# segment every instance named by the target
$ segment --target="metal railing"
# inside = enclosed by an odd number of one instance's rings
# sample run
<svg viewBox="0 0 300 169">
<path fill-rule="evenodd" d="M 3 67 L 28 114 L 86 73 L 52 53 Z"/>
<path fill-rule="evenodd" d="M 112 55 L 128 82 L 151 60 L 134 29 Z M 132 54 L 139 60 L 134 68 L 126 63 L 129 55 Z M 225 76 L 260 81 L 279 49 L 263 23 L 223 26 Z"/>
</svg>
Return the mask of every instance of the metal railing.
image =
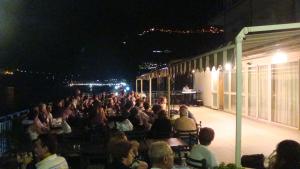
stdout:
<svg viewBox="0 0 300 169">
<path fill-rule="evenodd" d="M 185 98 L 183 96 L 182 91 L 171 91 L 171 97 L 170 104 L 173 105 L 183 104 Z M 158 102 L 159 97 L 163 96 L 167 97 L 168 93 L 167 91 L 152 91 L 151 94 L 151 103 L 152 105 Z M 193 94 L 191 100 L 196 100 L 194 101 L 201 100 L 201 93 L 197 92 L 198 93 Z M 148 97 L 149 99 L 149 92 L 143 92 L 146 96 L 146 98 L 149 102 Z"/>
<path fill-rule="evenodd" d="M 6 152 L 8 151 L 8 139 L 6 133 L 12 129 L 12 123 L 13 119 L 17 118 L 29 112 L 29 110 L 27 109 L 20 111 L 10 114 L 5 115 L 0 117 L 0 156 L 1 156 Z"/>
</svg>

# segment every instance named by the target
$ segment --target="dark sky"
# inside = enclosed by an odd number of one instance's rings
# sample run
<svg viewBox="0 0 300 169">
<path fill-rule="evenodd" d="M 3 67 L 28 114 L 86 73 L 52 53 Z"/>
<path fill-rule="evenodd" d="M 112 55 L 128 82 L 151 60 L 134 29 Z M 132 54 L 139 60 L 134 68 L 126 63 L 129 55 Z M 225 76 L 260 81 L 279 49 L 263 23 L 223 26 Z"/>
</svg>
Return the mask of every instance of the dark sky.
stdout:
<svg viewBox="0 0 300 169">
<path fill-rule="evenodd" d="M 9 67 L 28 69 L 36 71 L 65 72 L 67 73 L 72 72 L 97 78 L 120 77 L 128 77 L 134 75 L 138 63 L 147 59 L 169 57 L 164 55 L 156 56 L 152 56 L 151 51 L 154 49 L 173 49 L 176 37 L 162 34 L 154 34 L 141 37 L 137 36 L 137 34 L 151 27 L 164 27 L 186 29 L 192 29 L 204 24 L 210 14 L 209 5 L 205 0 L 164 1 L 160 0 L 107 0 L 107 1 L 95 0 L 0 0 L 0 68 Z M 189 37 L 185 38 L 179 37 L 184 41 L 193 41 L 194 37 Z M 172 53 L 168 55 L 176 55 L 176 53 Z M 125 40 L 126 44 L 122 44 Z"/>
</svg>

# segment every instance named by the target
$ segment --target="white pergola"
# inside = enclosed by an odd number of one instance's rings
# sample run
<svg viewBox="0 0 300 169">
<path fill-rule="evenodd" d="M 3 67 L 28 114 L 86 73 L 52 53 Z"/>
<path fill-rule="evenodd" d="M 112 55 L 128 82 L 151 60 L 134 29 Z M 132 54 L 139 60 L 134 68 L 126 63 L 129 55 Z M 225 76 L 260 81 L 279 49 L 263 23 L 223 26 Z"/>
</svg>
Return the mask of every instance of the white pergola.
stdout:
<svg viewBox="0 0 300 169">
<path fill-rule="evenodd" d="M 236 69 L 236 130 L 235 153 L 235 162 L 237 166 L 241 166 L 241 148 L 242 114 L 242 61 L 249 59 L 263 58 L 270 54 L 279 49 L 287 52 L 291 52 L 300 51 L 300 23 L 289 23 L 291 24 L 286 24 L 270 25 L 262 26 L 244 27 L 238 34 L 235 39 L 235 45 Z M 143 80 L 149 80 L 149 93 L 151 93 L 151 79 L 157 77 L 159 71 L 154 71 L 137 77 L 136 82 L 136 91 L 138 91 L 138 80 L 141 80 L 141 91 L 142 93 Z M 170 78 L 168 69 L 163 76 L 168 77 L 168 100 L 170 100 Z M 179 70 L 179 66 L 176 66 L 169 70 L 173 73 L 183 71 L 187 68 L 181 66 Z M 186 63 L 186 59 L 178 62 Z M 300 63 L 300 56 L 297 57 Z M 168 102 L 168 107 L 170 107 L 170 102 Z M 228 50 L 226 48 L 219 50 Z M 151 95 L 149 99 L 151 102 Z M 176 64 L 181 65 L 181 63 Z"/>
<path fill-rule="evenodd" d="M 150 106 L 151 106 L 152 100 L 152 79 L 157 78 L 163 77 L 167 77 L 167 90 L 168 110 L 168 115 L 170 115 L 170 83 L 170 79 L 169 72 L 167 67 L 161 69 L 159 69 L 142 75 L 137 77 L 136 80 L 136 90 L 138 93 L 138 81 L 140 81 L 140 93 L 143 93 L 143 82 L 144 80 L 148 80 L 149 82 L 149 93 L 148 97 Z"/>
<path fill-rule="evenodd" d="M 237 78 L 236 85 L 236 137 L 235 158 L 235 162 L 239 167 L 241 164 L 241 138 L 242 116 L 242 60 L 248 59 L 249 57 L 254 58 L 260 58 L 264 57 L 271 52 L 278 49 L 282 49 L 290 52 L 295 51 L 300 49 L 300 23 L 290 23 L 292 24 L 287 24 L 271 25 L 261 26 L 247 27 L 243 28 L 235 38 L 236 60 L 236 80 Z"/>
</svg>

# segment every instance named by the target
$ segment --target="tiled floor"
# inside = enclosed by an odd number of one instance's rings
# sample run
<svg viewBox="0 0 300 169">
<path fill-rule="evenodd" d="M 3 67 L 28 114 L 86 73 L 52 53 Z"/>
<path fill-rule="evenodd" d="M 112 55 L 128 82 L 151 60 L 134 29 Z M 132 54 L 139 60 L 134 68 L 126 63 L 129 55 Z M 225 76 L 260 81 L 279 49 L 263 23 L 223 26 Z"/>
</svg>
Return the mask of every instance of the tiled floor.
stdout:
<svg viewBox="0 0 300 169">
<path fill-rule="evenodd" d="M 242 123 L 242 154 L 254 154 L 261 153 L 265 155 L 269 155 L 276 147 L 277 143 L 285 139 L 292 139 L 300 142 L 300 130 L 292 129 L 276 125 L 265 122 L 258 121 L 246 118 L 243 118 Z M 209 147 L 215 154 L 218 161 L 221 162 L 234 162 L 235 156 L 235 115 L 228 113 L 207 108 L 202 106 L 203 107 L 189 107 L 189 109 L 195 116 L 198 121 L 202 121 L 202 127 L 212 127 L 215 131 L 215 139 Z"/>
</svg>

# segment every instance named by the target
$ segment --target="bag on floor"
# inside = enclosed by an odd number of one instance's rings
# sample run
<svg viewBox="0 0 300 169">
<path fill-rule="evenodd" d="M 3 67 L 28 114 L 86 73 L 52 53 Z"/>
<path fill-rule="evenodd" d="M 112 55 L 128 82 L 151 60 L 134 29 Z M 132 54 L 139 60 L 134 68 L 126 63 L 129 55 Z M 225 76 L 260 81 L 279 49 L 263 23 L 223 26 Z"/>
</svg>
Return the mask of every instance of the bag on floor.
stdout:
<svg viewBox="0 0 300 169">
<path fill-rule="evenodd" d="M 265 158 L 263 154 L 253 154 L 251 155 L 243 155 L 241 158 L 241 163 L 243 167 L 258 169 L 265 169 L 264 164 L 264 158 Z"/>
</svg>

